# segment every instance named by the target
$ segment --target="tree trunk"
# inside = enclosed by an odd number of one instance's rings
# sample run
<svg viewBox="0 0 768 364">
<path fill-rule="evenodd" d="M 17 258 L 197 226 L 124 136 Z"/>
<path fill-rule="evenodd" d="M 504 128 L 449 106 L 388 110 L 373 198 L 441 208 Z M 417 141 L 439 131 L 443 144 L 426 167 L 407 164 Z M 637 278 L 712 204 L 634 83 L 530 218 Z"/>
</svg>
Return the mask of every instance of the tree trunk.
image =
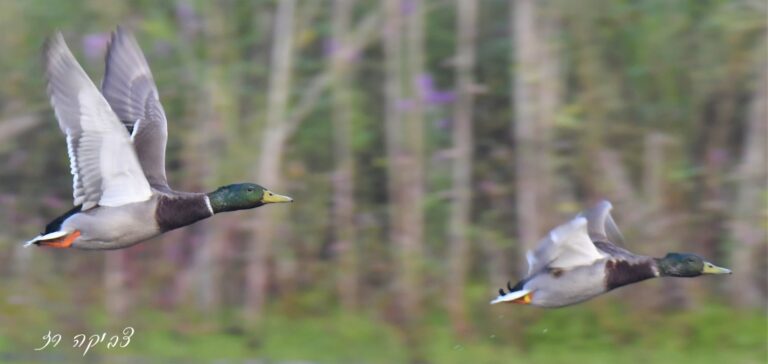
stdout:
<svg viewBox="0 0 768 364">
<path fill-rule="evenodd" d="M 468 264 L 470 216 L 472 208 L 472 166 L 473 144 L 472 118 L 473 106 L 473 75 L 475 59 L 475 47 L 477 2 L 458 0 L 457 5 L 458 20 L 456 78 L 457 101 L 455 105 L 454 115 L 453 144 L 454 153 L 452 198 L 450 214 L 449 237 L 450 250 L 448 280 L 447 284 L 448 292 L 447 300 L 454 331 L 460 335 L 466 334 L 469 330 L 464 299 L 464 291 Z"/>
<path fill-rule="evenodd" d="M 333 103 L 334 154 L 336 161 L 336 169 L 333 176 L 333 222 L 334 236 L 333 249 L 337 260 L 336 283 L 341 302 L 345 309 L 355 309 L 358 304 L 358 264 L 354 217 L 354 160 L 352 146 L 352 112 L 354 105 L 350 79 L 352 74 L 350 32 L 349 27 L 354 0 L 335 0 L 333 12 L 333 38 L 331 59 Z"/>
<path fill-rule="evenodd" d="M 740 78 L 736 67 L 728 67 L 728 78 L 711 90 L 709 90 L 698 104 L 696 133 L 694 145 L 692 149 L 694 160 L 701 171 L 693 177 L 694 187 L 689 195 L 690 203 L 695 208 L 696 218 L 689 231 L 687 248 L 692 250 L 714 262 L 723 261 L 728 257 L 727 250 L 724 244 L 729 237 L 728 225 L 729 221 L 728 200 L 726 178 L 732 171 L 731 165 L 736 165 L 733 151 L 729 149 L 730 140 L 738 113 L 739 103 L 736 85 Z M 725 287 L 702 280 L 696 280 L 689 285 L 717 290 L 709 294 L 723 295 Z M 701 297 L 707 292 L 702 288 L 693 293 Z"/>
<path fill-rule="evenodd" d="M 384 3 L 384 16 L 386 20 L 383 24 L 383 48 L 385 59 L 385 71 L 384 90 L 386 106 L 385 115 L 385 137 L 387 160 L 387 183 L 389 203 L 389 237 L 395 248 L 394 259 L 399 260 L 399 244 L 402 240 L 403 228 L 403 221 L 399 210 L 403 204 L 403 198 L 400 188 L 403 184 L 401 171 L 403 154 L 402 122 L 398 104 L 401 98 L 400 78 L 402 67 L 400 62 L 401 54 L 401 24 L 399 0 L 389 0 Z M 395 278 L 395 292 L 399 295 L 405 292 L 406 296 L 402 298 L 399 309 L 406 311 L 408 303 L 412 301 L 405 289 L 408 285 L 407 272 L 399 269 Z"/>
<path fill-rule="evenodd" d="M 658 132 L 650 132 L 645 137 L 644 146 L 643 187 L 642 201 L 637 201 L 633 204 L 627 206 L 638 206 L 636 214 L 642 214 L 641 218 L 630 224 L 641 227 L 640 240 L 646 242 L 647 250 L 656 252 L 675 251 L 671 243 L 682 240 L 675 230 L 669 228 L 672 219 L 668 210 L 664 205 L 666 195 L 664 174 L 665 170 L 665 162 L 669 156 L 667 152 L 668 140 L 666 136 Z M 690 306 L 690 301 L 682 286 L 683 281 L 674 279 L 661 280 L 658 294 L 654 295 L 658 300 L 645 300 L 636 292 L 630 291 L 631 302 L 642 303 L 651 301 L 652 308 L 679 309 Z"/>
<path fill-rule="evenodd" d="M 423 230 L 423 188 L 423 112 L 415 81 L 422 65 L 422 9 L 420 3 L 415 2 L 403 20 L 403 11 L 398 0 L 385 1 L 385 18 L 387 22 L 384 27 L 385 80 L 386 116 L 385 125 L 387 157 L 387 185 L 390 202 L 389 207 L 390 238 L 395 248 L 394 258 L 397 265 L 397 276 L 395 280 L 401 322 L 407 326 L 417 316 L 421 299 L 419 291 L 421 276 L 421 265 Z M 400 31 L 406 29 L 406 34 Z"/>
<path fill-rule="evenodd" d="M 209 4 L 204 10 L 209 16 L 203 27 L 198 28 L 186 18 L 179 19 L 182 30 L 183 45 L 179 50 L 188 61 L 193 59 L 194 45 L 200 36 L 205 43 L 212 63 L 201 72 L 190 61 L 180 64 L 182 83 L 203 85 L 201 89 L 194 88 L 184 93 L 191 107 L 181 119 L 191 121 L 194 127 L 179 129 L 178 133 L 184 140 L 181 153 L 181 161 L 186 172 L 185 177 L 178 185 L 179 190 L 202 191 L 211 189 L 217 182 L 221 171 L 214 162 L 222 152 L 213 148 L 232 134 L 232 120 L 236 120 L 237 100 L 227 91 L 233 88 L 228 81 L 225 68 L 234 47 L 232 42 L 215 41 L 222 39 L 229 39 L 231 34 L 224 9 Z M 221 253 L 226 247 L 227 239 L 220 239 L 224 234 L 225 222 L 212 219 L 164 235 L 164 240 L 174 242 L 165 249 L 172 250 L 178 266 L 173 276 L 174 284 L 171 297 L 175 305 L 195 302 L 199 308 L 209 313 L 219 308 L 221 293 L 220 284 L 221 280 L 220 261 Z"/>
<path fill-rule="evenodd" d="M 127 250 L 116 250 L 105 253 L 104 272 L 104 280 L 105 288 L 104 290 L 106 311 L 111 319 L 118 321 L 122 318 L 124 318 L 131 303 L 131 296 L 126 286 L 127 254 Z"/>
<path fill-rule="evenodd" d="M 729 295 L 735 303 L 743 307 L 765 307 L 768 300 L 768 292 L 760 280 L 765 280 L 765 270 L 758 262 L 765 262 L 766 231 L 760 226 L 766 223 L 764 196 L 768 176 L 767 167 L 768 146 L 765 139 L 768 134 L 768 104 L 766 100 L 768 96 L 765 63 L 763 63 L 763 70 L 758 79 L 758 86 L 753 95 L 744 134 L 744 146 L 742 151 L 741 162 L 736 171 L 736 199 L 730 221 L 730 232 L 734 245 L 732 249 L 731 261 L 736 277 L 728 285 L 732 294 Z"/>
<path fill-rule="evenodd" d="M 423 196 L 424 192 L 423 169 L 423 102 L 417 87 L 417 78 L 421 76 L 423 65 L 423 3 L 413 1 L 409 7 L 403 7 L 401 0 L 389 0 L 384 3 L 385 19 L 383 33 L 385 64 L 385 97 L 386 101 L 385 124 L 385 144 L 387 156 L 387 180 L 389 204 L 389 235 L 393 246 L 396 269 L 394 280 L 395 302 L 398 312 L 397 320 L 404 332 L 406 344 L 411 351 L 411 360 L 417 362 L 422 359 L 421 335 L 416 321 L 421 311 L 421 284 L 423 265 Z"/>
<path fill-rule="evenodd" d="M 532 0 L 512 0 L 512 47 L 514 55 L 514 80 L 513 101 L 515 112 L 513 125 L 516 159 L 516 179 L 517 183 L 516 198 L 517 222 L 520 253 L 533 248 L 549 225 L 545 206 L 552 206 L 551 195 L 551 181 L 552 171 L 550 154 L 552 149 L 551 133 L 556 108 L 559 101 L 558 90 L 557 64 L 556 60 L 545 60 L 558 57 L 548 36 L 554 32 L 550 30 L 542 31 L 549 26 L 554 26 L 554 22 L 549 22 L 537 14 L 537 3 Z M 528 269 L 521 265 L 521 274 Z"/>
<path fill-rule="evenodd" d="M 262 142 L 255 178 L 267 188 L 278 188 L 281 180 L 280 167 L 289 131 L 284 122 L 289 94 L 293 52 L 293 27 L 295 7 L 295 0 L 279 0 L 276 12 L 271 65 L 268 111 L 266 124 L 262 131 Z M 245 294 L 245 319 L 252 324 L 257 324 L 262 315 L 266 301 L 269 273 L 268 264 L 279 218 L 279 208 L 269 206 L 255 211 L 253 224 L 253 237 L 248 254 Z"/>
<path fill-rule="evenodd" d="M 402 157 L 403 169 L 398 171 L 402 176 L 399 191 L 403 198 L 399 213 L 403 220 L 403 233 L 398 244 L 400 251 L 399 259 L 402 263 L 403 279 L 402 289 L 404 294 L 406 311 L 411 320 L 421 315 L 422 296 L 421 291 L 423 269 L 424 213 L 423 209 L 424 193 L 424 110 L 423 99 L 418 86 L 418 80 L 424 73 L 424 2 L 414 1 L 408 6 L 403 6 L 406 2 L 400 1 L 402 14 L 406 15 L 404 40 L 406 48 L 404 52 L 405 62 L 401 87 L 404 92 L 402 100 L 408 100 L 411 104 L 403 108 L 402 116 L 405 123 L 401 132 L 405 133 L 404 153 Z M 414 328 L 408 334 L 414 333 L 410 339 L 415 345 L 419 345 Z"/>
</svg>

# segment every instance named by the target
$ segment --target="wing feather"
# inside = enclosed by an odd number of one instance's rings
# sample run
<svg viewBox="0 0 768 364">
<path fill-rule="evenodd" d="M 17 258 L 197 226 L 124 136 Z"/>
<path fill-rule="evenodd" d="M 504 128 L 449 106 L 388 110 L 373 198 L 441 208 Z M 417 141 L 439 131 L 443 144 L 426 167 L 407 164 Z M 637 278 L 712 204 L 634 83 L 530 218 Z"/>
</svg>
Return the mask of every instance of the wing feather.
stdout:
<svg viewBox="0 0 768 364">
<path fill-rule="evenodd" d="M 71 172 L 73 176 L 73 196 L 75 205 L 83 205 L 83 210 L 87 210 L 97 205 L 114 206 L 150 199 L 152 192 L 139 164 L 125 127 L 121 124 L 104 98 L 75 59 L 60 33 L 56 33 L 46 44 L 44 53 L 45 68 L 48 81 L 48 93 L 60 127 L 66 136 Z"/>
<path fill-rule="evenodd" d="M 167 141 L 167 121 L 150 68 L 136 40 L 130 32 L 119 27 L 113 34 L 107 51 L 105 75 L 102 84 L 102 92 L 118 117 L 128 128 L 133 128 L 131 138 L 143 170 L 150 184 L 157 188 L 167 187 L 167 180 L 165 172 L 165 152 Z"/>
<path fill-rule="evenodd" d="M 537 272 L 547 267 L 565 269 L 583 265 L 588 265 L 593 263 L 597 260 L 605 257 L 605 255 L 599 252 L 588 235 L 587 228 L 587 220 L 583 217 L 576 217 L 570 221 L 557 227 L 551 231 L 546 237 L 542 239 L 532 253 L 528 253 L 529 269 L 529 275 Z"/>
<path fill-rule="evenodd" d="M 577 216 L 585 217 L 588 221 L 588 230 L 590 238 L 594 241 L 606 242 L 621 245 L 625 244 L 623 236 L 611 215 L 612 204 L 606 200 L 602 200 L 593 207 L 584 211 Z"/>
</svg>

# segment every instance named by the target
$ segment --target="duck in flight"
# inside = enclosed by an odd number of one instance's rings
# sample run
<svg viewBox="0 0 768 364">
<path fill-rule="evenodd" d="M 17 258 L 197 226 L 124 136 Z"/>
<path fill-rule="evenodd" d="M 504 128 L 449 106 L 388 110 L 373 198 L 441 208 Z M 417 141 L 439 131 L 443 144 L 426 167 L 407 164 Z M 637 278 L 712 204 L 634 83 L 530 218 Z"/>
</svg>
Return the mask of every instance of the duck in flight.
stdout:
<svg viewBox="0 0 768 364">
<path fill-rule="evenodd" d="M 103 249 L 125 248 L 174 229 L 185 226 L 222 212 L 256 208 L 270 203 L 291 202 L 291 198 L 274 193 L 256 184 L 242 183 L 223 186 L 210 193 L 177 192 L 168 186 L 165 170 L 165 150 L 167 138 L 167 122 L 149 66 L 135 39 L 129 32 L 119 28 L 112 35 L 106 57 L 106 69 L 101 91 L 92 82 L 69 50 L 61 34 L 57 33 L 48 40 L 44 48 L 44 62 L 50 100 L 60 127 L 65 134 L 73 179 L 74 208 L 49 223 L 40 235 L 25 244 L 58 248 Z"/>
<path fill-rule="evenodd" d="M 528 275 L 515 285 L 507 284 L 508 291 L 499 290 L 499 295 L 491 304 L 506 302 L 524 304 L 550 308 L 566 306 L 585 301 L 619 287 L 658 277 L 695 277 L 705 274 L 730 274 L 731 270 L 716 266 L 696 255 L 685 253 L 668 253 L 664 258 L 655 258 L 635 254 L 614 244 L 622 244 L 623 238 L 610 213 L 612 206 L 609 201 L 602 201 L 592 208 L 583 212 L 570 221 L 553 229 L 549 234 L 540 241 L 534 250 L 527 253 Z"/>
</svg>

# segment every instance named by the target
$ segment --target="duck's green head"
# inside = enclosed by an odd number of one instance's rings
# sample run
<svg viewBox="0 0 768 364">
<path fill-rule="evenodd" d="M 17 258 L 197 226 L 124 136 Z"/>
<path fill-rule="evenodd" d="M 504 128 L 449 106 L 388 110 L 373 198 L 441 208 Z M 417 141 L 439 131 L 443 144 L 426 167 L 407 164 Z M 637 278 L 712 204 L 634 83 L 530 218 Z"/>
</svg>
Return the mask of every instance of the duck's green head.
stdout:
<svg viewBox="0 0 768 364">
<path fill-rule="evenodd" d="M 730 274 L 731 270 L 717 266 L 709 262 L 694 254 L 682 253 L 668 253 L 665 257 L 657 260 L 657 265 L 662 276 L 689 277 L 694 277 L 706 274 Z"/>
<path fill-rule="evenodd" d="M 208 194 L 209 199 L 214 213 L 255 208 L 267 204 L 285 202 L 293 202 L 292 198 L 274 193 L 259 185 L 251 183 L 240 183 L 223 186 Z"/>
</svg>

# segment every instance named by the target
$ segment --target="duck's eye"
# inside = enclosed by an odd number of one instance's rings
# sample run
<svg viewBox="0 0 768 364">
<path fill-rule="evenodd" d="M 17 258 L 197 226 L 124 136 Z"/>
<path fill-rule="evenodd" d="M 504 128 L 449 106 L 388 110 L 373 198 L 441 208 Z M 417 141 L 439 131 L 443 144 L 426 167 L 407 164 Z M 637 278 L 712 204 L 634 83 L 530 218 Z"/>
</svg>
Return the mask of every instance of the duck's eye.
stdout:
<svg viewBox="0 0 768 364">
<path fill-rule="evenodd" d="M 253 192 L 254 190 L 254 189 L 249 187 L 247 190 L 249 192 Z"/>
</svg>

